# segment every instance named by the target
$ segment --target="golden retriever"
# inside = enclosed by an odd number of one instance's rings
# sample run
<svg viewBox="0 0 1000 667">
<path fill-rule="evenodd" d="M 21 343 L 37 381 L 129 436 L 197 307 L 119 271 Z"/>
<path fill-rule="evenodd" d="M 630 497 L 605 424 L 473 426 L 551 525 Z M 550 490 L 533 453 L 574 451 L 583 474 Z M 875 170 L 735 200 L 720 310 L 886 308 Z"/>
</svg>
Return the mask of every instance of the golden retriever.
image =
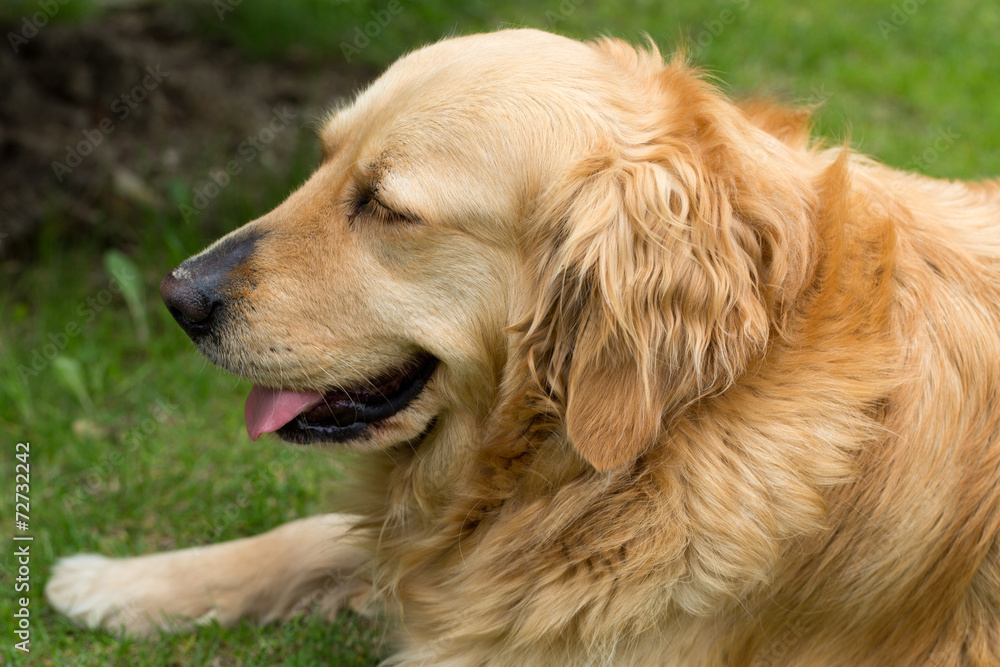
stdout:
<svg viewBox="0 0 1000 667">
<path fill-rule="evenodd" d="M 79 555 L 58 564 L 46 591 L 53 606 L 87 625 L 135 633 L 215 619 L 280 619 L 319 594 L 330 609 L 352 595 L 370 598 L 395 629 L 393 665 L 999 665 L 1000 640 L 1000 182 L 946 182 L 890 169 L 844 148 L 810 145 L 807 114 L 765 103 L 734 104 L 678 58 L 665 65 L 656 50 L 607 39 L 587 44 L 529 29 L 447 39 L 404 57 L 321 128 L 322 162 L 312 177 L 275 210 L 226 236 L 164 277 L 160 290 L 176 318 L 211 361 L 255 383 L 245 410 L 251 438 L 271 431 L 292 442 L 332 442 L 362 454 L 343 514 L 296 521 L 259 537 L 204 548 L 118 560 Z"/>
</svg>

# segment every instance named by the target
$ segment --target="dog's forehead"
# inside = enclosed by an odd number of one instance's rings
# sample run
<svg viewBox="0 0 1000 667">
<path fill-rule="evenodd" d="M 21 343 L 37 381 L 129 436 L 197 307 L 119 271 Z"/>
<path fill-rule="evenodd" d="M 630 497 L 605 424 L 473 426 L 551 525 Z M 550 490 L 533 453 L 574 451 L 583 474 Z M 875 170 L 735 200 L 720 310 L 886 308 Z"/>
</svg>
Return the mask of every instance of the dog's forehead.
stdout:
<svg viewBox="0 0 1000 667">
<path fill-rule="evenodd" d="M 590 46 L 570 39 L 538 31 L 522 29 L 447 39 L 415 51 L 397 61 L 355 99 L 354 103 L 341 109 L 329 117 L 320 134 L 324 142 L 332 146 L 356 141 L 364 134 L 386 137 L 403 135 L 410 146 L 421 139 L 433 142 L 436 136 L 461 137 L 483 141 L 486 128 L 496 129 L 495 138 L 520 126 L 539 127 L 539 116 L 551 116 L 560 110 L 581 110 L 585 108 L 578 98 L 599 78 L 594 71 L 607 70 L 608 62 Z"/>
<path fill-rule="evenodd" d="M 506 89 L 513 95 L 523 88 L 538 93 L 543 89 L 571 77 L 574 71 L 600 61 L 590 46 L 564 37 L 529 29 L 519 29 L 446 39 L 414 51 L 396 61 L 379 79 L 369 92 L 376 98 L 383 94 L 413 96 L 428 94 L 432 97 L 446 95 L 475 95 Z"/>
<path fill-rule="evenodd" d="M 426 218 L 456 218 L 477 210 L 477 219 L 511 219 L 523 201 L 592 149 L 619 140 L 622 134 L 612 101 L 622 82 L 622 68 L 592 45 L 529 29 L 449 39 L 417 51 L 396 62 L 349 106 L 336 113 L 319 133 L 327 156 L 335 156 L 336 164 L 351 170 L 354 180 L 378 181 L 381 195 Z"/>
</svg>

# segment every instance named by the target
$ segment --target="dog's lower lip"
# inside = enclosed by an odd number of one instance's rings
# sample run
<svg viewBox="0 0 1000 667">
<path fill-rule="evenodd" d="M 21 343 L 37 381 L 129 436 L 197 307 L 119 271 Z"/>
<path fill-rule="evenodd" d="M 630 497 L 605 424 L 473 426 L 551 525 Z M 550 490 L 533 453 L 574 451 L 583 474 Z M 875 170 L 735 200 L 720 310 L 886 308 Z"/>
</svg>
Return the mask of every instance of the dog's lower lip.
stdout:
<svg viewBox="0 0 1000 667">
<path fill-rule="evenodd" d="M 439 364 L 439 360 L 432 355 L 424 353 L 415 356 L 401 368 L 353 388 L 326 391 L 323 401 L 307 409 L 277 431 L 278 435 L 288 441 L 299 443 L 326 442 L 343 442 L 359 438 L 374 423 L 388 418 L 404 409 L 419 395 Z"/>
</svg>

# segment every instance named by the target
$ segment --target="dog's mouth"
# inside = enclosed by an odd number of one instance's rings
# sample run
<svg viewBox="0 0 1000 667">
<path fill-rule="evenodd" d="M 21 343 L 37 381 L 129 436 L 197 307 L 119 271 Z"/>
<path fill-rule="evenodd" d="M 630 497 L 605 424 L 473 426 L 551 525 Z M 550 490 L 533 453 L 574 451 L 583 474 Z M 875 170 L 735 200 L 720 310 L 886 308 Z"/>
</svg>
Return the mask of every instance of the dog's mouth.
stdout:
<svg viewBox="0 0 1000 667">
<path fill-rule="evenodd" d="M 255 385 L 247 399 L 245 410 L 247 431 L 252 440 L 257 440 L 261 434 L 275 432 L 285 440 L 302 444 L 318 442 L 343 442 L 360 438 L 372 424 L 386 419 L 405 409 L 422 391 L 438 366 L 439 360 L 431 354 L 419 354 L 397 368 L 351 387 L 331 389 L 323 392 L 299 392 L 272 389 Z"/>
</svg>

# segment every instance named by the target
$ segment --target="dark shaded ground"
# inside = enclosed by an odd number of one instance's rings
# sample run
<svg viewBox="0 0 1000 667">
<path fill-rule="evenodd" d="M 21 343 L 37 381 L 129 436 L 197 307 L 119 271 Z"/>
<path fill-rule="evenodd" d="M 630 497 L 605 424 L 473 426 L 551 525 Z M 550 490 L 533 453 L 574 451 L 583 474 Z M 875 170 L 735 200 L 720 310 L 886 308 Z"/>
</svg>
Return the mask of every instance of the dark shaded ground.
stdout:
<svg viewBox="0 0 1000 667">
<path fill-rule="evenodd" d="M 261 63 L 199 34 L 198 24 L 189 16 L 163 7 L 138 7 L 78 24 L 55 24 L 44 27 L 15 53 L 9 42 L 0 47 L 0 204 L 0 258 L 15 262 L 35 256 L 41 237 L 62 246 L 86 237 L 105 244 L 120 238 L 150 210 L 162 210 L 166 216 L 197 213 L 211 205 L 204 186 L 230 159 L 239 167 L 284 163 L 323 108 L 354 92 L 370 74 L 335 62 L 336 69 L 297 59 Z M 0 25 L 3 36 L 19 26 Z"/>
</svg>

